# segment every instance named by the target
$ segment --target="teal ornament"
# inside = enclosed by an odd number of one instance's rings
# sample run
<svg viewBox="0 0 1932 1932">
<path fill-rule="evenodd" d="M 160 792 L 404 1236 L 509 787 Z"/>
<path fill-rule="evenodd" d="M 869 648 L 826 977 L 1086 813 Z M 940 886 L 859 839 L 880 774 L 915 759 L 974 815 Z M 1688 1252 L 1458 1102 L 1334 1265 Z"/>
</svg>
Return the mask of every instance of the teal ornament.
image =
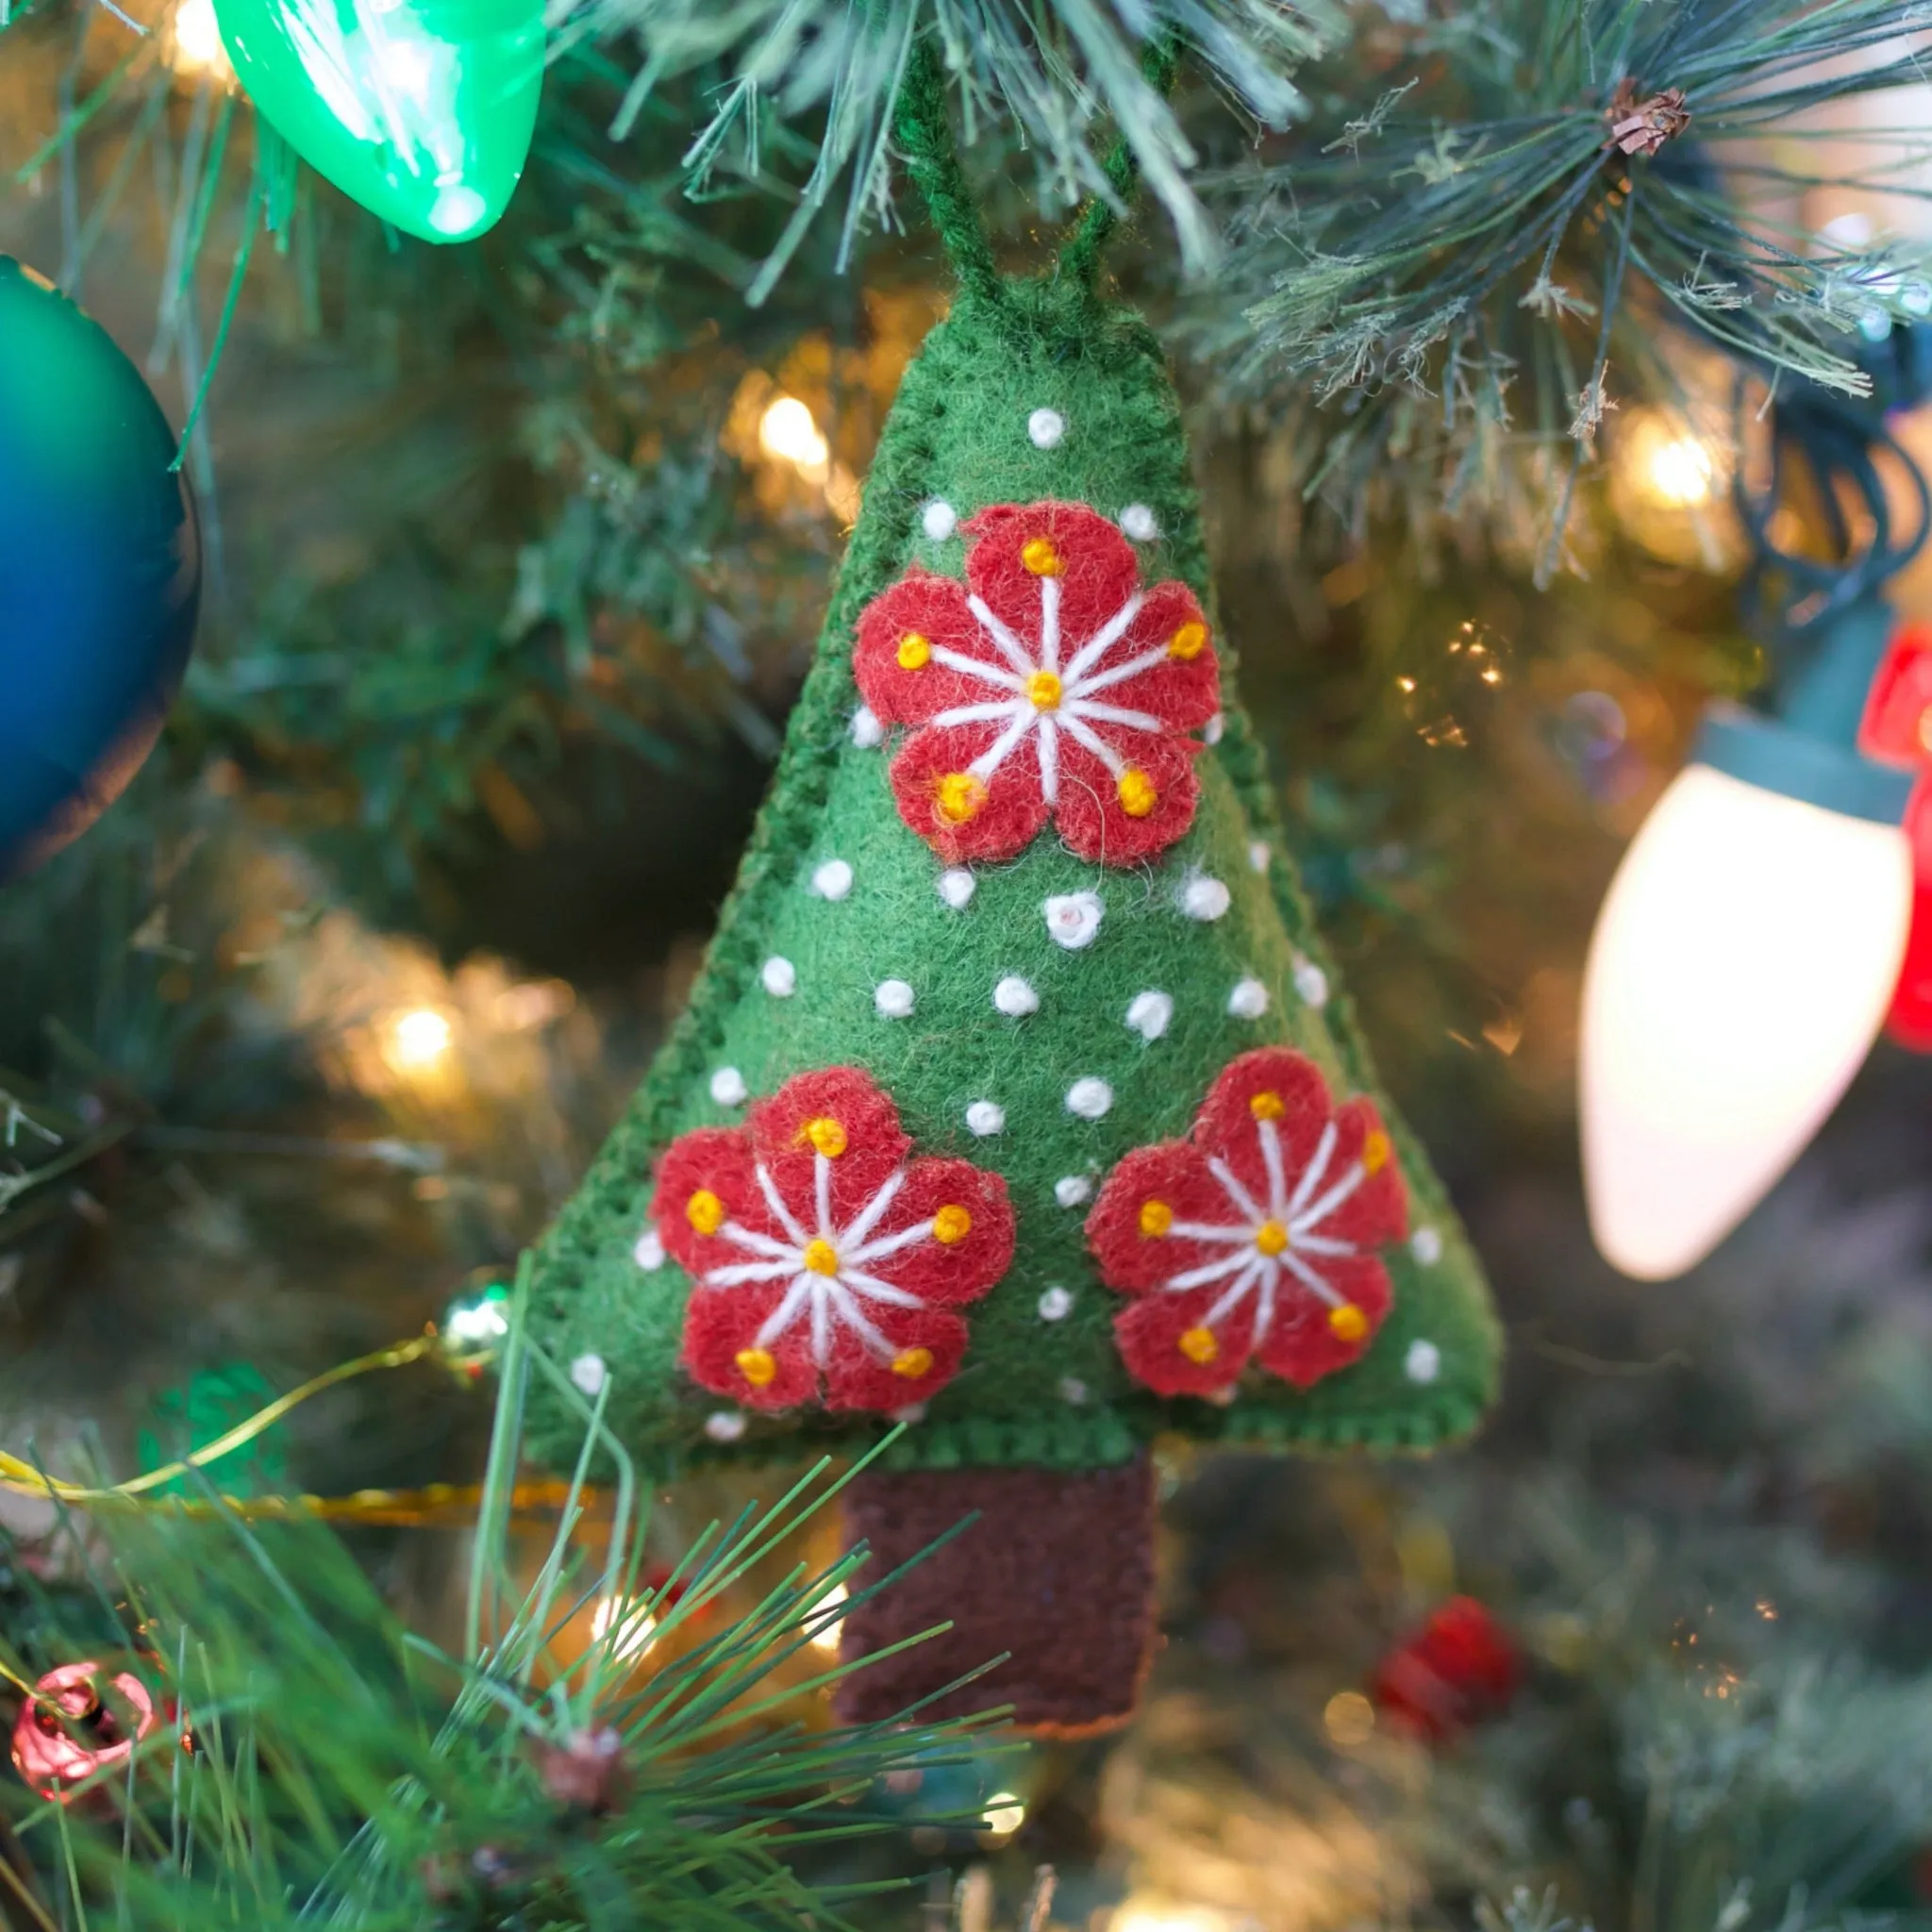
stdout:
<svg viewBox="0 0 1932 1932">
<path fill-rule="evenodd" d="M 173 469 L 176 438 L 141 374 L 102 327 L 45 280 L 14 260 L 0 255 L 0 884 L 32 869 L 89 826 L 125 787 L 153 746 L 186 669 L 200 606 L 201 558 L 196 519 L 185 477 Z"/>
<path fill-rule="evenodd" d="M 398 228 L 433 242 L 461 242 L 479 236 L 499 221 L 521 177 L 531 145 L 543 74 L 545 46 L 542 0 L 216 0 L 216 14 L 231 62 L 258 112 L 307 162 L 356 202 Z"/>
</svg>

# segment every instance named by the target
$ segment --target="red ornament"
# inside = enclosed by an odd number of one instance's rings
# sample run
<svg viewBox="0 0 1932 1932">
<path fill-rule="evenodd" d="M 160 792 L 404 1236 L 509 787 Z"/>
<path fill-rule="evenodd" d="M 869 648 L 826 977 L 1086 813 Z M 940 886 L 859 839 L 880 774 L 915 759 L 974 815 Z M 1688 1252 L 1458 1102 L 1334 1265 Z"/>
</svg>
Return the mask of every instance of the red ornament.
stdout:
<svg viewBox="0 0 1932 1932">
<path fill-rule="evenodd" d="M 896 1411 L 926 1399 L 950 1381 L 966 1348 L 967 1325 L 952 1309 L 985 1295 L 1007 1271 L 1014 1245 L 1014 1217 L 1004 1179 L 960 1158 L 915 1158 L 891 1100 L 860 1069 L 841 1067 L 797 1075 L 752 1109 L 745 1128 L 693 1130 L 672 1143 L 659 1167 L 654 1211 L 664 1246 L 694 1282 L 685 1317 L 682 1364 L 699 1385 L 764 1410 L 821 1401 L 828 1408 Z"/>
<path fill-rule="evenodd" d="M 965 582 L 917 569 L 874 599 L 859 616 L 853 669 L 862 696 L 882 724 L 916 726 L 891 763 L 891 783 L 901 819 L 947 863 L 1012 858 L 1052 821 L 1066 846 L 1090 863 L 1130 866 L 1175 843 L 1192 824 L 1200 787 L 1192 763 L 1202 745 L 1188 734 L 1208 724 L 1219 708 L 1218 669 L 1209 628 L 1191 590 L 1174 579 L 1142 590 L 1134 548 L 1117 525 L 1086 505 L 1048 501 L 987 508 L 959 526 L 970 541 Z"/>
<path fill-rule="evenodd" d="M 1859 746 L 1865 755 L 1882 762 L 1917 769 L 1921 775 L 1907 807 L 1904 826 L 1914 857 L 1914 901 L 1907 948 L 1887 1024 L 1888 1035 L 1897 1043 L 1915 1052 L 1932 1052 L 1932 625 L 1907 623 L 1896 631 L 1873 683 L 1859 734 Z"/>
<path fill-rule="evenodd" d="M 124 1708 L 107 1703 L 98 1687 L 102 1667 L 92 1660 L 58 1668 L 38 1679 L 35 1697 L 22 1709 L 13 1732 L 11 1759 L 25 1781 L 42 1797 L 58 1798 L 64 1787 L 78 1784 L 104 1768 L 129 1758 L 138 1740 L 147 1736 L 157 1723 L 152 1696 L 139 1678 L 127 1672 L 117 1673 L 107 1682 Z"/>
<path fill-rule="evenodd" d="M 1436 1608 L 1420 1632 L 1393 1650 L 1377 1668 L 1372 1687 L 1374 1702 L 1387 1718 L 1432 1741 L 1441 1741 L 1507 1707 L 1520 1683 L 1520 1657 L 1510 1637 L 1479 1601 L 1457 1595 Z"/>
<path fill-rule="evenodd" d="M 1232 1388 L 1250 1359 L 1303 1390 L 1362 1356 L 1389 1310 L 1391 1284 L 1375 1248 L 1400 1239 L 1406 1228 L 1406 1194 L 1392 1147 L 1371 1101 L 1358 1097 L 1337 1108 L 1315 1063 L 1288 1048 L 1262 1048 L 1240 1056 L 1215 1079 L 1187 1139 L 1135 1149 L 1113 1168 L 1087 1222 L 1087 1241 L 1109 1287 L 1136 1299 L 1115 1321 L 1118 1344 L 1130 1373 L 1158 1393 L 1208 1395 Z"/>
</svg>

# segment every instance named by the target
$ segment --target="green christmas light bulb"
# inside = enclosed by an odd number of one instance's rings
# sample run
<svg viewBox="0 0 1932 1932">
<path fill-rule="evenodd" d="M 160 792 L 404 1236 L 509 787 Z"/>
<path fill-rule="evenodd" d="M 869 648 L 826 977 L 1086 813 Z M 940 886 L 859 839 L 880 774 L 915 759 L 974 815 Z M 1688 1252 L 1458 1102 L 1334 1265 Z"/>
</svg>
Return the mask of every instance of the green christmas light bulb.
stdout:
<svg viewBox="0 0 1932 1932">
<path fill-rule="evenodd" d="M 499 220 L 523 173 L 533 134 L 545 58 L 541 0 L 216 0 L 223 40 L 239 77 L 261 114 L 308 163 L 353 199 L 402 230 L 434 242 L 463 242 L 484 233 Z"/>
</svg>

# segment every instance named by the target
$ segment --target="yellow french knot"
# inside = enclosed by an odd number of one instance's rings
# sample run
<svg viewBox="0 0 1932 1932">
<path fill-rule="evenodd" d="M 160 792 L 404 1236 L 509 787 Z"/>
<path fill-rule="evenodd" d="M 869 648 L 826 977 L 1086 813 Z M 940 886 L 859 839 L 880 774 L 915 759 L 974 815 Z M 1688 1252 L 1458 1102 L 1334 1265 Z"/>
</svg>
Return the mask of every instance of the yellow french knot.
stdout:
<svg viewBox="0 0 1932 1932">
<path fill-rule="evenodd" d="M 1203 1325 L 1185 1330 L 1179 1337 L 1177 1346 L 1182 1353 L 1198 1365 L 1204 1366 L 1215 1361 L 1220 1352 L 1219 1344 L 1212 1333 Z"/>
<path fill-rule="evenodd" d="M 1368 1319 L 1360 1308 L 1353 1304 L 1345 1304 L 1329 1311 L 1328 1322 L 1331 1330 L 1338 1339 L 1345 1342 L 1359 1341 L 1368 1332 Z"/>
<path fill-rule="evenodd" d="M 1053 671 L 1041 669 L 1031 673 L 1026 681 L 1025 691 L 1030 702 L 1037 709 L 1050 711 L 1058 708 L 1063 697 L 1063 686 L 1061 678 Z"/>
<path fill-rule="evenodd" d="M 1178 627 L 1169 641 L 1168 650 L 1170 656 L 1183 661 L 1189 661 L 1199 656 L 1208 641 L 1208 634 L 1207 626 L 1199 621 L 1189 621 Z"/>
<path fill-rule="evenodd" d="M 1361 1157 L 1363 1167 L 1368 1174 L 1373 1175 L 1388 1164 L 1391 1155 L 1391 1145 L 1388 1135 L 1377 1128 L 1370 1132 L 1365 1139 Z"/>
<path fill-rule="evenodd" d="M 928 1374 L 933 1365 L 934 1357 L 930 1350 L 923 1346 L 914 1346 L 902 1351 L 895 1357 L 891 1365 L 893 1374 L 908 1379 L 917 1379 Z"/>
<path fill-rule="evenodd" d="M 818 1153 L 836 1159 L 845 1152 L 848 1144 L 848 1136 L 841 1123 L 834 1117 L 824 1116 L 808 1119 L 801 1129 L 802 1137 L 808 1141 Z"/>
<path fill-rule="evenodd" d="M 1285 1104 L 1280 1094 L 1273 1090 L 1264 1090 L 1253 1095 L 1249 1103 L 1251 1115 L 1257 1121 L 1270 1121 L 1279 1119 L 1285 1111 Z"/>
<path fill-rule="evenodd" d="M 1149 1238 L 1160 1238 L 1167 1234 L 1174 1219 L 1173 1208 L 1166 1203 L 1158 1199 L 1148 1199 L 1141 1205 L 1139 1215 L 1139 1226 L 1141 1236 Z"/>
<path fill-rule="evenodd" d="M 1271 1257 L 1278 1256 L 1291 1245 L 1289 1230 L 1278 1221 L 1270 1219 L 1263 1222 L 1255 1232 L 1255 1245 L 1260 1253 Z"/>
<path fill-rule="evenodd" d="M 942 818 L 954 824 L 963 824 L 977 815 L 987 800 L 987 788 L 982 780 L 968 772 L 944 774 L 936 783 L 936 796 L 938 810 Z"/>
<path fill-rule="evenodd" d="M 748 1383 L 757 1388 L 766 1387 L 775 1378 L 776 1364 L 773 1356 L 766 1349 L 752 1347 L 739 1351 L 735 1357 L 736 1364 Z"/>
<path fill-rule="evenodd" d="M 1024 568 L 1035 576 L 1057 576 L 1062 574 L 1063 564 L 1056 548 L 1050 539 L 1042 536 L 1028 541 L 1023 548 L 1022 558 Z"/>
<path fill-rule="evenodd" d="M 1152 812 L 1158 799 L 1158 790 L 1146 774 L 1130 766 L 1118 779 L 1117 791 L 1124 810 L 1131 818 L 1144 818 Z"/>
<path fill-rule="evenodd" d="M 943 1244 L 951 1245 L 962 1241 L 970 1233 L 973 1224 L 971 1215 L 965 1208 L 958 1205 L 941 1206 L 933 1218 L 932 1230 L 935 1239 Z"/>
<path fill-rule="evenodd" d="M 915 672 L 925 667 L 930 660 L 931 647 L 929 640 L 918 632 L 909 632 L 901 637 L 896 652 L 897 661 L 901 668 L 908 672 Z"/>
<path fill-rule="evenodd" d="M 832 1243 L 821 1238 L 816 1238 L 807 1244 L 801 1256 L 803 1265 L 808 1271 L 825 1276 L 837 1275 L 840 1266 L 838 1254 Z"/>
<path fill-rule="evenodd" d="M 691 1226 L 700 1235 L 708 1236 L 715 1234 L 725 1220 L 725 1208 L 721 1199 L 709 1190 L 700 1189 L 691 1194 L 686 1206 L 686 1217 Z"/>
</svg>

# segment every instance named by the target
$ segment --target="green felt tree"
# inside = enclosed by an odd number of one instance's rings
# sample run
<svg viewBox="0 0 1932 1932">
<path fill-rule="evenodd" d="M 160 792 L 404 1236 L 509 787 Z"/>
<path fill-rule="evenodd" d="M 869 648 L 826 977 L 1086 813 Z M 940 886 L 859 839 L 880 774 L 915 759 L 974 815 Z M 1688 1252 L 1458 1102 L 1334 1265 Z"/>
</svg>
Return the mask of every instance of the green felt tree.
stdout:
<svg viewBox="0 0 1932 1932">
<path fill-rule="evenodd" d="M 535 1258 L 532 1320 L 641 1457 L 662 1473 L 709 1458 L 858 1447 L 903 1420 L 908 1431 L 854 1488 L 847 1524 L 889 1567 L 980 1509 L 980 1523 L 848 1622 L 848 1654 L 949 1617 L 952 1633 L 856 1675 L 842 1696 L 848 1713 L 886 1713 L 1007 1651 L 1011 1659 L 956 1702 L 1012 1701 L 1021 1723 L 1077 1732 L 1126 1715 L 1151 1644 L 1151 1439 L 1165 1430 L 1233 1443 L 1423 1450 L 1472 1429 L 1491 1393 L 1498 1342 L 1479 1271 L 1425 1158 L 1383 1100 L 1286 856 L 1215 608 L 1177 403 L 1152 333 L 1091 287 L 1104 210 L 1084 225 L 1044 278 L 1012 281 L 994 271 L 947 159 L 912 112 L 904 138 L 961 271 L 958 299 L 908 371 L 881 441 L 848 557 L 769 798 L 688 1010 L 627 1115 Z"/>
</svg>

